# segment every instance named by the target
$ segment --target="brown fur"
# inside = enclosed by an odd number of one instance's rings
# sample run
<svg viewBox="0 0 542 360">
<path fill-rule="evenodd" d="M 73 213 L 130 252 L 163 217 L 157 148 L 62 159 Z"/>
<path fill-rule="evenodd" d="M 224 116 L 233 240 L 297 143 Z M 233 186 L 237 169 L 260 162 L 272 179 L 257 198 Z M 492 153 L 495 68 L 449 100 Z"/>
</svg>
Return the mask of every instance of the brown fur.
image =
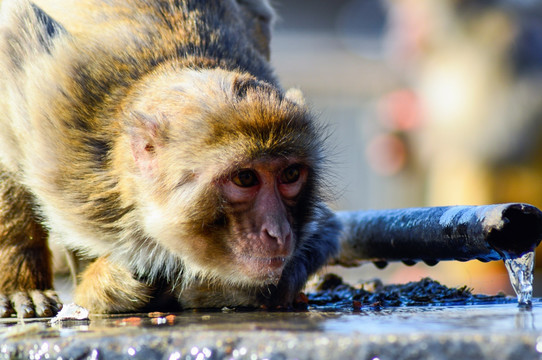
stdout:
<svg viewBox="0 0 542 360">
<path fill-rule="evenodd" d="M 0 245 L 0 268 L 12 268 L 16 262 L 32 264 L 17 278 L 7 271 L 0 278 L 0 290 L 8 294 L 18 289 L 50 289 L 50 260 L 40 219 L 54 239 L 97 261 L 85 272 L 75 295 L 78 302 L 96 312 L 134 311 L 149 307 L 168 295 L 184 307 L 254 305 L 290 302 L 310 274 L 317 270 L 336 250 L 336 222 L 321 200 L 321 164 L 324 153 L 320 134 L 297 91 L 283 93 L 268 63 L 271 10 L 265 0 L 103 1 L 93 0 L 49 1 L 4 0 L 0 14 L 0 128 L 0 159 L 5 169 L 3 186 L 15 189 L 14 197 L 3 191 L 1 214 L 5 230 Z M 295 237 L 295 248 L 277 284 L 257 280 L 239 271 L 234 254 L 245 235 L 234 229 L 219 185 L 236 170 L 250 163 L 272 159 L 294 159 L 309 169 L 309 177 L 300 194 L 287 209 Z M 219 296 L 226 289 L 237 295 Z"/>
<path fill-rule="evenodd" d="M 0 175 L 0 217 L 2 221 L 0 225 L 0 235 L 4 240 L 0 244 L 0 252 L 6 261 L 0 262 L 0 274 L 5 274 L 0 279 L 0 288 L 9 292 L 22 291 L 28 289 L 38 289 L 43 290 L 52 288 L 51 255 L 45 243 L 46 234 L 43 228 L 36 218 L 31 207 L 31 196 L 15 183 L 12 176 L 3 171 Z"/>
<path fill-rule="evenodd" d="M 90 264 L 82 275 L 82 280 L 75 292 L 74 299 L 78 304 L 85 304 L 85 306 L 97 313 L 110 312 L 126 312 L 141 310 L 150 300 L 152 292 L 150 288 L 133 278 L 130 273 L 121 267 L 111 262 L 107 258 L 103 257 Z"/>
</svg>

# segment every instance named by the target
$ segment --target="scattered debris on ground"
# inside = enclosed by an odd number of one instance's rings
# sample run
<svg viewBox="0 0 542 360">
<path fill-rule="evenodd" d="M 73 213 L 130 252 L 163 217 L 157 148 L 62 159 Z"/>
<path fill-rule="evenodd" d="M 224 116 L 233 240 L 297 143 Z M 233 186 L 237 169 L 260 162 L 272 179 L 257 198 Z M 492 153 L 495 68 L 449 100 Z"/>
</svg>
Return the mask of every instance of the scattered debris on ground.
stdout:
<svg viewBox="0 0 542 360">
<path fill-rule="evenodd" d="M 89 320 L 89 312 L 87 309 L 80 306 L 74 303 L 70 303 L 63 306 L 59 313 L 49 322 L 52 324 L 59 323 L 63 321 L 70 320 Z"/>
<path fill-rule="evenodd" d="M 309 307 L 343 309 L 349 308 L 360 309 L 365 306 L 374 308 L 383 307 L 420 306 L 441 306 L 475 304 L 496 304 L 516 302 L 517 300 L 502 293 L 495 295 L 489 295 L 473 294 L 471 289 L 466 286 L 455 288 L 449 288 L 430 278 L 424 278 L 419 281 L 396 285 L 385 285 L 378 279 L 352 286 L 343 282 L 342 278 L 334 274 L 325 274 L 317 284 L 314 292 L 307 293 Z"/>
</svg>

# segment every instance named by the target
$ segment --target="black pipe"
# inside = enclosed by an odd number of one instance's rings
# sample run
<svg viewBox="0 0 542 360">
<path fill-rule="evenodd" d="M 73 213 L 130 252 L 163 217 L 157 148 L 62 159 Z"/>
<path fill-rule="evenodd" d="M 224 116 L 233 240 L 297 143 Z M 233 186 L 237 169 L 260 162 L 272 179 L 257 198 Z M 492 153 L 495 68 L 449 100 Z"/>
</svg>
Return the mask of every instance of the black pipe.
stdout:
<svg viewBox="0 0 542 360">
<path fill-rule="evenodd" d="M 369 260 L 382 267 L 389 261 L 402 261 L 408 264 L 412 264 L 420 260 L 432 265 L 442 260 L 453 260 L 466 261 L 474 259 L 485 261 L 516 258 L 535 249 L 542 239 L 542 212 L 532 205 L 517 203 L 480 206 L 461 206 L 412 208 L 388 210 L 337 212 L 336 217 L 344 224 L 341 236 L 341 252 L 335 262 L 347 266 L 356 264 L 363 260 Z"/>
</svg>

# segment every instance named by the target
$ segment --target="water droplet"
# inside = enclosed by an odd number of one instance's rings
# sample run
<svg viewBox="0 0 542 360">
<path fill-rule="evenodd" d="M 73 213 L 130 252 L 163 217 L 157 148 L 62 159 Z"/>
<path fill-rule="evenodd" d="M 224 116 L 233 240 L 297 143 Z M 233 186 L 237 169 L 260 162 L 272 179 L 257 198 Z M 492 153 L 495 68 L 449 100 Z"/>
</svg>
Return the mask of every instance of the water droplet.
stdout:
<svg viewBox="0 0 542 360">
<path fill-rule="evenodd" d="M 99 355 L 99 354 L 98 350 L 94 349 L 93 349 L 91 353 L 90 358 L 91 360 L 95 360 L 98 359 Z"/>
<path fill-rule="evenodd" d="M 212 354 L 212 351 L 211 350 L 207 348 L 203 348 L 202 351 L 202 352 L 205 356 L 206 358 L 210 358 Z"/>
<path fill-rule="evenodd" d="M 181 358 L 181 354 L 179 352 L 175 352 L 170 355 L 169 360 L 179 360 Z"/>
<path fill-rule="evenodd" d="M 519 305 L 531 305 L 533 286 L 533 273 L 535 256 L 535 252 L 529 252 L 518 258 L 514 259 L 506 259 L 504 260 L 506 268 L 507 268 L 511 283 L 517 295 Z"/>
</svg>

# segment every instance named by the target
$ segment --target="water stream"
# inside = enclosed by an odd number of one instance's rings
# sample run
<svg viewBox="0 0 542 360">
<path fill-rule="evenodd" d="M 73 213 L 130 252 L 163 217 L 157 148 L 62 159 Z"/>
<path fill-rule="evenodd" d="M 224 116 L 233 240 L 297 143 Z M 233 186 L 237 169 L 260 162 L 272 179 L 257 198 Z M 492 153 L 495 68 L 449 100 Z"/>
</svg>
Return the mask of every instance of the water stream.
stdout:
<svg viewBox="0 0 542 360">
<path fill-rule="evenodd" d="M 512 259 L 505 259 L 504 261 L 506 268 L 507 268 L 511 283 L 518 297 L 518 302 L 520 306 L 530 306 L 532 302 L 533 280 L 533 272 L 535 260 L 535 253 L 534 252 L 529 252 L 518 258 Z"/>
</svg>

